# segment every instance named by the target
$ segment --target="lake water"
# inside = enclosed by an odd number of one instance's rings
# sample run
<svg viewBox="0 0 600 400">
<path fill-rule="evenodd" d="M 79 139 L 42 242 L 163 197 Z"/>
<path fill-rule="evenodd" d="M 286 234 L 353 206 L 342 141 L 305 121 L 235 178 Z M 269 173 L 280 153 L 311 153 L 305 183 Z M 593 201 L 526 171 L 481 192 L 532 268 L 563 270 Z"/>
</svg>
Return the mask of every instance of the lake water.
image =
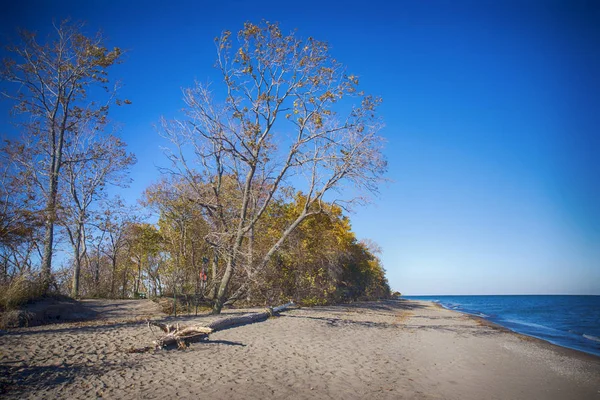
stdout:
<svg viewBox="0 0 600 400">
<path fill-rule="evenodd" d="M 582 351 L 600 356 L 600 296 L 534 295 L 485 295 L 480 296 L 403 296 L 403 298 L 438 302 L 445 308 L 479 316 L 510 329 L 516 332 L 546 340 L 557 345 Z"/>
</svg>

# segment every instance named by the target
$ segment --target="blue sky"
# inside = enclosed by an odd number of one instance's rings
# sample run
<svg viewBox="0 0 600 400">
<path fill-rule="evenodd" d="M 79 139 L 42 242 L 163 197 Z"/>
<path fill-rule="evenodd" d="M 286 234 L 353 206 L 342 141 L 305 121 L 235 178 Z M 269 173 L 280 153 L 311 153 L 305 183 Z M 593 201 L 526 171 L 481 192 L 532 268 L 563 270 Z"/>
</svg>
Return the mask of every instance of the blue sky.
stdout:
<svg viewBox="0 0 600 400">
<path fill-rule="evenodd" d="M 350 216 L 357 236 L 376 240 L 385 251 L 382 257 L 392 288 L 407 294 L 510 294 L 533 293 L 600 294 L 600 77 L 600 4 L 593 1 L 471 1 L 375 1 L 363 2 L 248 2 L 244 1 L 196 2 L 23 1 L 4 6 L 0 21 L 0 39 L 4 44 L 21 27 L 47 33 L 52 21 L 67 17 L 87 22 L 90 33 L 102 28 L 109 44 L 128 50 L 124 63 L 113 69 L 112 76 L 124 82 L 120 95 L 134 104 L 113 110 L 111 118 L 121 123 L 121 135 L 139 159 L 131 174 L 135 183 L 123 194 L 133 202 L 158 175 L 155 166 L 165 164 L 155 126 L 161 116 L 173 117 L 182 106 L 181 88 L 191 86 L 194 80 L 217 81 L 213 38 L 226 29 L 237 31 L 245 21 L 276 20 L 284 29 L 329 42 L 334 56 L 360 77 L 364 90 L 382 97 L 390 180 L 374 203 Z M 8 132 L 6 102 L 1 103 L 0 131 Z"/>
</svg>

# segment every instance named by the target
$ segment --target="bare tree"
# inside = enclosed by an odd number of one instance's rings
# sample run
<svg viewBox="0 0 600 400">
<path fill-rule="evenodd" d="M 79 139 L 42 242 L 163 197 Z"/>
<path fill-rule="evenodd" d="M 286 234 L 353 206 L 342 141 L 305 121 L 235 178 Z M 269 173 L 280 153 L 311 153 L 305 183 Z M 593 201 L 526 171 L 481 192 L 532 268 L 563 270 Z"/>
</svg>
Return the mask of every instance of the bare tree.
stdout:
<svg viewBox="0 0 600 400">
<path fill-rule="evenodd" d="M 86 229 L 86 250 L 83 254 L 85 261 L 84 265 L 90 269 L 91 281 L 91 285 L 92 289 L 88 288 L 88 293 L 94 296 L 107 295 L 109 291 L 105 287 L 102 291 L 101 284 L 101 272 L 104 264 L 102 260 L 107 258 L 105 254 L 103 254 L 102 249 L 106 242 L 107 232 L 101 228 L 105 228 L 105 221 L 106 215 L 99 212 L 94 215 L 92 220 L 90 221 L 91 229 Z"/>
<path fill-rule="evenodd" d="M 168 172 L 182 176 L 194 190 L 194 201 L 201 207 L 213 230 L 205 239 L 218 248 L 225 265 L 213 309 L 218 314 L 227 300 L 234 300 L 243 294 L 248 285 L 243 283 L 234 293 L 229 293 L 231 279 L 236 269 L 242 266 L 248 283 L 262 270 L 291 233 L 308 217 L 323 211 L 322 200 L 347 207 L 353 203 L 366 200 L 368 193 L 376 191 L 387 165 L 381 153 L 382 139 L 378 134 L 382 124 L 375 111 L 381 100 L 358 91 L 358 77 L 345 73 L 345 68 L 330 56 L 327 44 L 311 38 L 303 41 L 290 34 L 285 36 L 277 25 L 266 22 L 259 25 L 248 23 L 239 31 L 236 42 L 228 30 L 215 39 L 218 57 L 216 65 L 222 74 L 224 86 L 223 101 L 219 103 L 213 96 L 210 85 L 197 84 L 184 92 L 187 120 L 163 121 L 162 133 L 175 145 L 167 154 L 172 164 Z M 273 199 L 291 194 L 283 188 L 293 183 L 306 193 L 303 207 L 296 217 L 262 254 L 249 257 L 251 238 L 254 227 L 265 215 Z M 358 104 L 352 105 L 352 97 Z"/>
<path fill-rule="evenodd" d="M 0 261 L 2 268 L 0 282 L 7 283 L 15 276 L 32 272 L 33 262 L 38 254 L 40 242 L 39 238 L 42 226 L 39 213 L 39 200 L 28 184 L 27 174 L 16 161 L 20 155 L 22 148 L 7 140 L 0 149 Z"/>
<path fill-rule="evenodd" d="M 103 254 L 109 258 L 111 265 L 110 293 L 112 298 L 115 298 L 117 294 L 117 273 L 119 257 L 123 257 L 126 246 L 126 231 L 131 222 L 135 220 L 135 214 L 131 213 L 131 209 L 126 209 L 121 200 L 117 198 L 110 201 L 105 204 L 103 216 L 99 220 L 97 227 L 103 234 L 104 244 L 100 247 Z M 123 288 L 122 293 L 126 290 Z"/>
<path fill-rule="evenodd" d="M 62 170 L 64 195 L 61 204 L 60 220 L 66 231 L 73 250 L 74 266 L 72 288 L 71 292 L 73 297 L 79 297 L 79 285 L 81 266 L 85 259 L 87 239 L 86 230 L 91 219 L 90 215 L 94 202 L 106 198 L 105 185 L 126 186 L 129 182 L 126 175 L 128 167 L 135 163 L 135 156 L 126 152 L 125 148 L 126 144 L 118 138 L 112 135 L 101 136 L 97 129 L 87 129 L 80 133 L 65 150 L 64 165 Z"/>
<path fill-rule="evenodd" d="M 120 197 L 116 196 L 102 201 L 100 205 L 102 212 L 97 212 L 90 224 L 97 234 L 89 241 L 92 252 L 98 257 L 107 259 L 109 266 L 106 274 L 111 278 L 101 277 L 105 280 L 110 282 L 108 291 L 113 299 L 119 295 L 123 298 L 127 297 L 130 279 L 133 271 L 132 266 L 132 255 L 132 245 L 135 245 L 135 231 L 147 216 L 141 213 L 139 207 L 126 205 Z M 97 265 L 101 265 L 101 259 L 96 261 L 88 260 L 94 267 L 93 275 L 98 273 Z M 100 277 L 94 277 L 95 282 L 99 281 Z"/>
<path fill-rule="evenodd" d="M 100 126 L 104 122 L 108 109 L 108 104 L 99 104 L 89 99 L 92 86 L 99 86 L 109 91 L 106 69 L 117 62 L 121 54 L 120 49 L 107 50 L 101 34 L 86 38 L 81 32 L 82 26 L 65 22 L 55 27 L 54 37 L 43 44 L 38 42 L 34 33 L 21 32 L 21 45 L 9 47 L 15 58 L 3 60 L 2 79 L 19 84 L 16 92 L 2 93 L 16 102 L 14 109 L 15 113 L 22 114 L 23 142 L 29 151 L 24 153 L 31 157 L 21 159 L 21 163 L 28 168 L 44 198 L 44 217 L 45 231 L 41 270 L 45 291 L 50 285 L 55 222 L 57 217 L 57 201 L 64 149 L 78 133 L 78 128 L 85 125 L 84 121 L 93 121 Z"/>
</svg>

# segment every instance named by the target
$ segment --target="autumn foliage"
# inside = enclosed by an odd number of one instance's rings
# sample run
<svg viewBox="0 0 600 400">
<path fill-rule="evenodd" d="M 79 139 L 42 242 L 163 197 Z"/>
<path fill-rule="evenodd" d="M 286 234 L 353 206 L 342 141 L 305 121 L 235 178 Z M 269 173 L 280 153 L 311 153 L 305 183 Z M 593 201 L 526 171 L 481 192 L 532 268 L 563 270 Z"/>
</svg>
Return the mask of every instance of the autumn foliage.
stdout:
<svg viewBox="0 0 600 400">
<path fill-rule="evenodd" d="M 29 91 L 4 93 L 14 100 L 17 114 L 34 123 L 23 124 L 22 137 L 5 142 L 0 152 L 4 167 L 0 172 L 2 195 L 0 202 L 0 285 L 18 291 L 41 273 L 42 293 L 52 289 L 80 297 L 172 297 L 177 302 L 211 305 L 215 313 L 232 303 L 273 304 L 290 300 L 309 305 L 387 297 L 390 292 L 375 243 L 357 240 L 347 215 L 354 206 L 366 204 L 382 181 L 388 165 L 382 153 L 381 119 L 377 112 L 381 99 L 361 91 L 358 78 L 331 56 L 327 43 L 282 32 L 277 23 L 245 24 L 237 34 L 225 30 L 215 41 L 220 82 L 214 85 L 197 84 L 184 90 L 184 118 L 162 121 L 158 133 L 170 143 L 165 152 L 168 164 L 142 197 L 140 207 L 127 206 L 123 200 L 108 194 L 107 186 L 127 186 L 129 169 L 136 157 L 126 151 L 126 144 L 109 130 L 108 106 L 132 103 L 114 98 L 116 87 L 109 87 L 107 69 L 121 60 L 121 49 L 108 50 L 101 35 L 90 38 L 81 33 L 82 26 L 65 23 L 55 27 L 57 39 L 41 45 L 33 34 L 24 34 L 22 47 L 13 46 L 14 59 L 5 60 L 4 79 L 26 85 Z M 70 257 L 58 267 L 54 261 L 57 247 Z M 104 88 L 111 95 L 98 97 L 94 87 Z M 39 74 L 43 88 L 37 88 Z"/>
</svg>

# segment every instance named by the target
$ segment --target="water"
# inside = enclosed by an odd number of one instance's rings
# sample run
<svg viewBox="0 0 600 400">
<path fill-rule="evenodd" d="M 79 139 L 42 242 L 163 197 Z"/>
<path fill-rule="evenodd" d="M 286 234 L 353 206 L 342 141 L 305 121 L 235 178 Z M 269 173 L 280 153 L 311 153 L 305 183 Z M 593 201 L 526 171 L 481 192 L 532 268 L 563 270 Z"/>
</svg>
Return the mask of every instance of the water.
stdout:
<svg viewBox="0 0 600 400">
<path fill-rule="evenodd" d="M 403 296 L 408 299 L 425 300 L 438 302 L 445 308 L 479 316 L 519 333 L 542 339 L 557 345 L 574 349 L 600 356 L 600 296 L 532 295 L 497 295 L 493 296 Z"/>
</svg>

